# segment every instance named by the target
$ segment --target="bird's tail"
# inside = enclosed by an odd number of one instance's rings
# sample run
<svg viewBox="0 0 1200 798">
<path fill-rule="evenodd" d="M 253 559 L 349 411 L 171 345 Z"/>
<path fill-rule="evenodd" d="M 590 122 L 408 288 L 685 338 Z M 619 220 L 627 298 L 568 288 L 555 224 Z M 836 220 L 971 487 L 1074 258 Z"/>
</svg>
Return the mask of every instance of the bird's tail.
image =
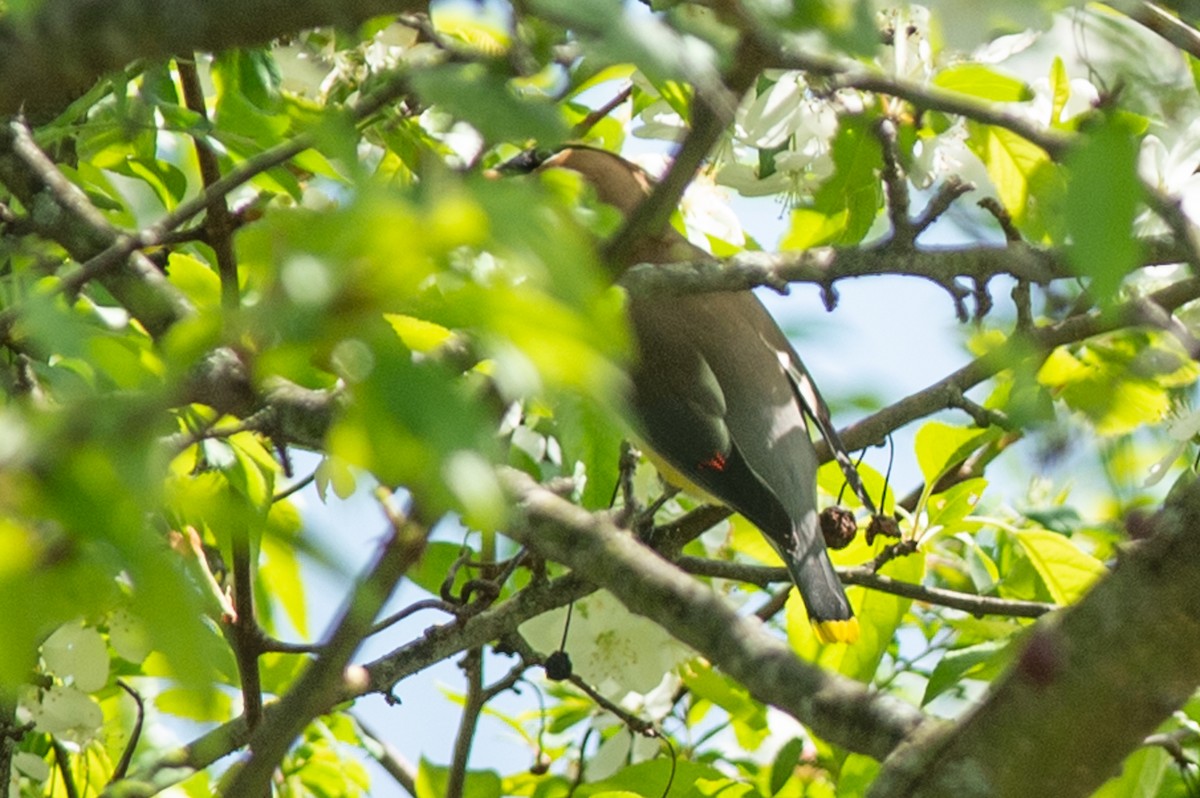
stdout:
<svg viewBox="0 0 1200 798">
<path fill-rule="evenodd" d="M 795 542 L 790 551 L 782 552 L 784 561 L 799 591 L 818 639 L 824 643 L 853 643 L 859 638 L 859 625 L 839 578 L 823 546 L 803 546 L 806 536 L 797 533 L 793 538 Z"/>
</svg>

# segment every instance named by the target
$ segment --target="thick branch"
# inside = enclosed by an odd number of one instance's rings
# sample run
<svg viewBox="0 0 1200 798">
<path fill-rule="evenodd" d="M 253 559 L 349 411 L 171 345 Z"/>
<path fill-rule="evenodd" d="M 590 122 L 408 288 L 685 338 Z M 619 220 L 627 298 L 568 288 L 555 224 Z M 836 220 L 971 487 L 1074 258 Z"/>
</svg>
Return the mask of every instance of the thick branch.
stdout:
<svg viewBox="0 0 1200 798">
<path fill-rule="evenodd" d="M 1056 280 L 1078 278 L 1069 266 L 1069 248 L 1043 248 L 1026 245 L 913 248 L 886 244 L 870 247 L 820 247 L 798 252 L 742 252 L 721 262 L 706 261 L 635 266 L 620 281 L 631 292 L 683 294 L 746 289 L 764 286 L 780 290 L 789 283 L 811 283 L 825 286 L 846 278 L 890 275 L 920 277 L 945 287 L 962 278 L 985 283 L 996 276 L 1010 276 L 1036 284 L 1046 284 Z M 1182 262 L 1188 257 L 1185 249 L 1166 239 L 1145 240 L 1141 267 Z"/>
<path fill-rule="evenodd" d="M 849 749 L 882 758 L 925 720 L 923 715 L 906 704 L 867 690 L 864 686 L 799 660 L 784 643 L 765 631 L 757 621 L 741 617 L 713 591 L 655 555 L 626 532 L 545 490 L 525 475 L 510 470 L 502 475 L 505 487 L 518 503 L 518 517 L 510 535 L 544 556 L 569 565 L 615 595 L 630 611 L 646 616 L 746 686 L 756 698 L 788 712 L 824 738 Z"/>
<path fill-rule="evenodd" d="M 59 172 L 56 165 L 35 145 L 27 126 L 15 120 L 0 126 L 0 180 L 24 205 L 39 234 L 60 244 L 75 260 L 82 262 L 104 249 L 124 238 L 91 203 L 84 193 Z M 191 312 L 189 303 L 143 255 L 133 254 L 122 259 L 100 277 L 102 284 L 152 335 L 160 335 L 176 321 Z M 0 317 L 0 335 L 4 334 L 15 318 L 8 312 Z"/>
<path fill-rule="evenodd" d="M 1054 795 L 1063 798 L 1089 795 L 1116 771 L 1121 761 L 1192 695 L 1200 681 L 1200 594 L 1194 588 L 1200 580 L 1200 483 L 1192 477 L 1186 487 L 1173 489 L 1164 512 L 1157 518 L 1157 533 L 1121 559 L 1117 568 L 1078 603 L 1038 624 L 1007 675 L 995 684 L 988 699 L 944 736 L 936 735 L 901 749 L 889 760 L 870 794 L 875 798 L 981 795 L 1002 796 Z"/>
<path fill-rule="evenodd" d="M 0 114 L 12 114 L 23 107 L 29 112 L 49 113 L 63 107 L 105 73 L 120 68 L 134 59 L 163 60 L 189 50 L 215 51 L 264 44 L 277 37 L 324 25 L 354 27 L 375 16 L 426 9 L 429 3 L 418 0 L 208 0 L 202 4 L 186 0 L 46 0 L 31 6 L 33 14 L 8 14 L 0 25 Z"/>
</svg>

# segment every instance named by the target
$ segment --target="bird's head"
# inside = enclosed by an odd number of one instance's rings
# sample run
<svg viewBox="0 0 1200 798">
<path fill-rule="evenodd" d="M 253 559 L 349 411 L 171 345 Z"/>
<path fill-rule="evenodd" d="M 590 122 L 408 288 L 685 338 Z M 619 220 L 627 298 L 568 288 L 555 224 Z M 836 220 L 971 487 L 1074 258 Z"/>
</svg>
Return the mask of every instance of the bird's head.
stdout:
<svg viewBox="0 0 1200 798">
<path fill-rule="evenodd" d="M 586 146 L 573 145 L 552 152 L 538 151 L 526 151 L 499 168 L 499 172 L 518 173 L 538 172 L 550 169 L 566 169 L 578 173 L 593 189 L 597 199 L 619 211 L 627 219 L 651 192 L 655 181 L 645 170 L 624 158 L 611 152 Z M 668 263 L 695 259 L 705 255 L 669 226 L 658 234 L 645 237 L 634 246 L 631 262 Z"/>
</svg>

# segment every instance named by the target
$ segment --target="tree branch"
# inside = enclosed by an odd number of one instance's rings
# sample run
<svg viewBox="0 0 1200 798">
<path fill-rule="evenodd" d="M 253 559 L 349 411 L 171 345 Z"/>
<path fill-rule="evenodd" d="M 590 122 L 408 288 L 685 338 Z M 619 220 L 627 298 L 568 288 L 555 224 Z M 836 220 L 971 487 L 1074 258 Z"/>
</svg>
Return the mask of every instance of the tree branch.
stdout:
<svg viewBox="0 0 1200 798">
<path fill-rule="evenodd" d="M 886 243 L 867 247 L 819 247 L 797 252 L 743 252 L 721 261 L 704 261 L 637 265 L 627 271 L 620 281 L 631 293 L 681 295 L 711 291 L 744 290 L 764 286 L 780 290 L 790 283 L 809 283 L 825 286 L 847 278 L 891 275 L 919 277 L 945 287 L 962 278 L 985 283 L 996 276 L 1008 276 L 1042 285 L 1058 280 L 1078 278 L 1069 265 L 1069 248 L 1043 248 L 1015 242 L 1004 246 L 936 247 L 915 249 Z M 1172 239 L 1145 239 L 1142 266 L 1185 262 L 1188 252 Z"/>
<path fill-rule="evenodd" d="M 1137 323 L 1140 304 L 1147 299 L 1166 311 L 1173 311 L 1185 303 L 1200 297 L 1200 277 L 1181 280 L 1142 299 L 1132 300 L 1103 315 L 1080 315 L 1012 337 L 1007 343 L 973 361 L 934 384 L 903 399 L 847 428 L 840 436 L 849 450 L 860 449 L 883 441 L 889 433 L 917 419 L 942 409 L 952 408 L 964 392 L 1028 357 L 1043 355 L 1058 346 L 1080 341 Z M 827 456 L 821 443 L 817 452 L 823 459 Z"/>
<path fill-rule="evenodd" d="M 1089 795 L 1116 771 L 1120 762 L 1192 695 L 1200 679 L 1200 594 L 1193 588 L 1200 580 L 1200 483 L 1191 476 L 1173 488 L 1151 538 L 1130 549 L 1117 568 L 1074 605 L 1036 625 L 1008 673 L 994 684 L 986 700 L 945 734 L 934 734 L 897 750 L 886 763 L 870 793 L 873 798 L 980 795 L 1005 796 L 1053 795 L 1063 798 Z"/>
<path fill-rule="evenodd" d="M 390 497 L 381 496 L 393 529 L 376 559 L 345 606 L 335 629 L 321 653 L 280 701 L 276 710 L 267 717 L 250 738 L 250 757 L 229 783 L 226 794 L 249 797 L 268 794 L 271 775 L 294 740 L 311 720 L 332 706 L 346 681 L 344 673 L 351 656 L 369 632 L 377 615 L 406 571 L 415 563 L 424 549 L 429 527 L 402 517 L 390 508 Z"/>
<path fill-rule="evenodd" d="M 837 568 L 838 576 L 843 582 L 931 604 L 959 610 L 978 616 L 987 615 L 1034 618 L 1057 609 L 1056 605 L 1041 602 L 1001 599 L 905 582 L 878 573 L 872 567 Z M 750 583 L 764 587 L 774 583 L 790 583 L 791 579 L 785 568 L 712 560 L 689 556 L 677 558 L 674 562 L 680 568 L 690 574 Z"/>
<path fill-rule="evenodd" d="M 25 124 L 17 119 L 0 126 L 0 179 L 25 207 L 39 234 L 62 245 L 71 257 L 82 263 L 106 247 L 112 246 L 124 238 L 91 203 L 82 191 L 63 176 L 47 155 L 38 148 Z M 191 313 L 190 304 L 145 257 L 131 250 L 100 277 L 102 284 L 116 300 L 154 336 L 161 335 L 177 320 Z M 6 336 L 16 316 L 8 311 L 0 315 L 0 336 Z M 75 287 L 64 281 L 63 290 L 69 294 Z"/>
<path fill-rule="evenodd" d="M 360 733 L 368 740 L 369 744 L 366 748 L 368 752 L 376 762 L 388 772 L 400 787 L 412 796 L 416 796 L 416 767 L 397 750 L 370 727 L 364 723 L 360 717 L 354 714 L 354 719 L 359 728 Z"/>
<path fill-rule="evenodd" d="M 848 749 L 881 758 L 926 720 L 920 712 L 894 699 L 868 691 L 862 685 L 798 660 L 785 644 L 763 630 L 758 621 L 741 617 L 710 589 L 650 553 L 625 532 L 550 493 L 523 474 L 510 470 L 501 473 L 502 483 L 517 503 L 517 516 L 510 535 L 537 552 L 587 574 L 588 579 L 612 592 L 631 611 L 649 618 L 747 687 L 756 698 L 790 713 L 822 737 Z"/>
<path fill-rule="evenodd" d="M 227 310 L 236 310 L 240 301 L 237 265 L 232 244 L 234 224 L 224 195 L 213 195 L 209 204 L 205 221 L 206 241 L 213 250 L 221 285 L 222 306 Z M 186 106 L 204 120 L 208 120 L 207 107 L 194 54 L 175 57 Z M 201 135 L 193 134 L 192 139 L 205 192 L 221 179 L 219 162 L 216 153 L 207 140 Z"/>
<path fill-rule="evenodd" d="M 379 15 L 426 9 L 429 3 L 419 0 L 211 0 L 200 4 L 187 0 L 47 0 L 31 7 L 31 13 L 9 13 L 0 24 L 0 114 L 12 114 L 22 108 L 43 117 L 65 106 L 106 72 L 117 70 L 136 59 L 163 60 L 190 50 L 214 51 L 265 44 L 278 37 L 325 25 L 352 27 Z"/>
<path fill-rule="evenodd" d="M 821 55 L 816 55 L 786 43 L 778 47 L 778 51 L 767 57 L 768 66 L 783 69 L 792 69 L 828 78 L 830 91 L 847 88 L 883 94 L 904 100 L 921 110 L 934 110 L 1009 130 L 1043 149 L 1052 160 L 1060 160 L 1073 140 L 1071 135 L 1036 124 L 1026 117 L 1000 110 L 995 105 L 962 94 L 935 88 L 865 69 L 857 63 Z"/>
</svg>

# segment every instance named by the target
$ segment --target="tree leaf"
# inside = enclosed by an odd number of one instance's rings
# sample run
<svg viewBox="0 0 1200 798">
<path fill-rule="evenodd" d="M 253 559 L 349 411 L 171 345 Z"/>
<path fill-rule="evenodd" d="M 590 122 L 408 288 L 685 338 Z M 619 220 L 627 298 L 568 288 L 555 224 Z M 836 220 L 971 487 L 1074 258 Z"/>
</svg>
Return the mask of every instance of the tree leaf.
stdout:
<svg viewBox="0 0 1200 798">
<path fill-rule="evenodd" d="M 1066 537 L 1052 532 L 1039 530 L 1018 530 L 1016 537 L 1048 589 L 1055 602 L 1066 605 L 1072 603 L 1085 593 L 1095 580 L 1108 572 L 1103 563 L 1082 551 Z"/>
<path fill-rule="evenodd" d="M 1034 94 L 1025 82 L 1017 78 L 1006 75 L 988 65 L 976 63 L 958 63 L 939 71 L 932 79 L 933 84 L 947 90 L 969 95 L 983 99 L 1002 102 L 1020 102 L 1032 99 Z"/>
<path fill-rule="evenodd" d="M 1138 262 L 1139 245 L 1133 231 L 1133 220 L 1143 193 L 1136 171 L 1138 140 L 1118 116 L 1106 115 L 1087 128 L 1079 144 L 1072 149 L 1064 163 L 1068 176 L 1065 222 L 1071 245 L 1067 251 L 1071 265 L 1080 276 L 1090 278 L 1090 290 L 1100 302 L 1107 305 L 1116 300 L 1118 287 Z"/>
</svg>

